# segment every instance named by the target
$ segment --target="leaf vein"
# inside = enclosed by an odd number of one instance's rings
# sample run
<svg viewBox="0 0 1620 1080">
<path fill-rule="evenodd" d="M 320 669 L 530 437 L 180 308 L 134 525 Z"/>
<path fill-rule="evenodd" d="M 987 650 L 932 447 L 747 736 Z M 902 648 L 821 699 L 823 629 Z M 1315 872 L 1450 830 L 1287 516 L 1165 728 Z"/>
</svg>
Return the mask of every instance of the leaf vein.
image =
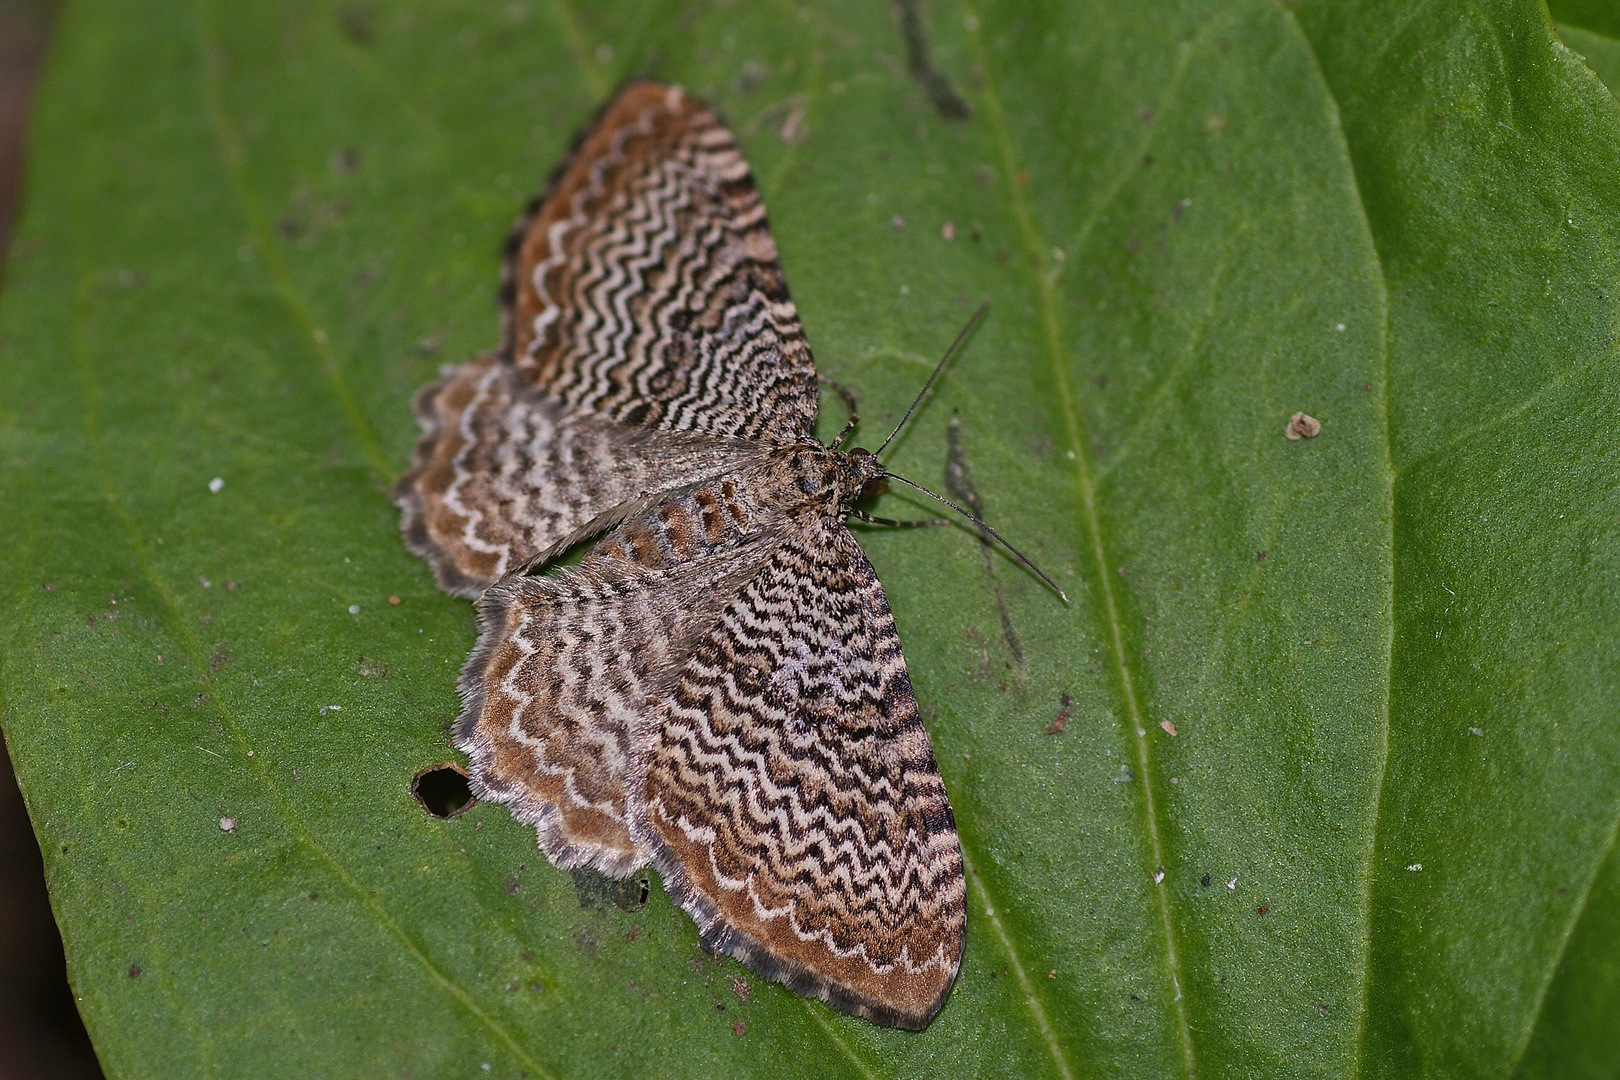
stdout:
<svg viewBox="0 0 1620 1080">
<path fill-rule="evenodd" d="M 1120 603 L 1107 567 L 1111 564 L 1104 539 L 1091 457 L 1084 435 L 1065 360 L 1053 279 L 1045 271 L 1048 247 L 1039 233 L 1019 179 L 1022 175 L 983 38 L 983 19 L 973 12 L 971 17 L 983 80 L 984 115 L 993 131 L 1009 196 L 1009 211 L 1026 249 L 1040 330 L 1071 449 L 1082 528 L 1089 539 L 1102 611 L 1103 633 L 1110 650 L 1138 770 L 1142 783 L 1142 817 L 1153 867 L 1162 867 L 1164 860 L 1159 808 L 1154 790 L 1146 731 L 1149 727 L 1126 646 Z M 1180 974 L 1180 963 L 1168 894 L 1161 874 L 1153 887 L 1172 993 L 1170 1004 L 1186 1076 L 1196 1075 L 1198 1068 Z M 1144 150 L 1134 154 L 1077 235 L 1077 248 L 1083 247 L 1106 206 L 1112 204 L 1137 166 L 1152 135 L 1152 128 L 1144 135 Z M 1169 101 L 1179 89 L 1192 49 L 1190 43 L 1181 49 L 1165 98 Z M 1049 1043 L 1066 1076 L 1069 1070 L 1053 1043 Z M 1039 1008 L 1032 994 L 1032 1007 Z"/>
<path fill-rule="evenodd" d="M 1060 1074 L 1066 1080 L 1073 1080 L 1074 1075 L 1058 1044 L 1056 1036 L 1013 943 L 998 915 L 995 904 L 968 854 L 969 845 L 958 835 L 967 877 L 975 891 L 975 898 L 988 919 L 1009 960 L 1014 975 L 1018 982 L 1038 1028 Z"/>
<path fill-rule="evenodd" d="M 255 241 L 265 260 L 277 295 L 311 345 L 328 386 L 339 405 L 372 469 L 386 481 L 394 472 L 378 436 L 364 414 L 330 346 L 325 331 L 317 325 L 310 308 L 294 284 L 264 210 L 247 175 L 245 156 L 239 137 L 227 114 L 222 83 L 223 54 L 216 43 L 211 24 L 210 0 L 197 0 L 198 31 L 202 52 L 203 96 L 206 109 L 214 128 L 220 152 Z"/>
<path fill-rule="evenodd" d="M 866 1080 L 879 1080 L 878 1075 L 852 1049 L 837 1032 L 825 1014 L 826 1008 L 822 1003 L 806 998 L 799 999 L 814 1020 L 824 1031 L 828 1037 L 847 1058 L 851 1061 Z"/>
<path fill-rule="evenodd" d="M 1615 857 L 1620 831 L 1620 814 L 1611 819 L 1605 844 L 1575 902 L 1561 934 L 1558 944 L 1534 997 L 1534 1006 L 1529 1012 L 1518 1042 L 1502 1075 L 1515 1076 L 1528 1049 L 1545 1007 L 1547 998 L 1597 881 L 1609 861 Z"/>
<path fill-rule="evenodd" d="M 1390 380 L 1388 280 L 1373 231 L 1348 138 L 1343 129 L 1339 101 L 1313 44 L 1292 12 L 1284 12 L 1285 20 L 1314 67 L 1324 96 L 1331 106 L 1329 124 L 1337 134 L 1356 199 L 1358 216 L 1376 275 L 1379 302 L 1377 400 L 1382 437 L 1385 516 L 1385 548 L 1389 554 L 1385 633 L 1386 664 L 1381 705 L 1382 723 L 1378 736 L 1378 775 L 1371 808 L 1371 831 L 1359 891 L 1363 963 L 1357 968 L 1361 984 L 1356 1006 L 1359 1014 L 1355 1021 L 1355 1041 L 1349 1075 L 1362 1077 L 1365 1062 L 1372 987 L 1372 898 L 1378 870 L 1378 848 L 1384 792 L 1388 777 L 1397 594 L 1394 567 L 1394 487 L 1400 478 L 1394 466 L 1389 421 Z M 1409 19 L 1397 21 L 1395 34 L 1403 30 Z"/>
<path fill-rule="evenodd" d="M 85 341 L 88 302 L 93 288 L 90 274 L 85 265 L 82 231 L 75 225 L 74 234 L 77 278 L 70 331 L 70 343 L 84 400 L 84 428 L 91 447 L 100 499 L 120 522 L 127 533 L 133 535 L 133 524 L 119 499 L 107 468 L 100 416 L 100 390 Z M 160 963 L 157 981 L 172 1010 L 199 1045 L 203 1061 L 212 1073 L 215 1044 L 209 1029 L 196 1025 L 175 992 L 168 965 Z M 141 887 L 146 874 L 120 874 L 123 883 L 144 899 L 147 890 Z M 166 953 L 158 936 L 152 935 L 145 942 L 146 951 L 154 956 Z M 91 790 L 88 785 L 73 785 L 81 805 L 85 805 Z M 67 722 L 76 730 L 78 726 L 78 712 L 70 709 Z M 110 846 L 119 862 L 123 863 L 121 846 L 115 844 Z M 64 946 L 67 932 L 64 927 Z"/>
</svg>

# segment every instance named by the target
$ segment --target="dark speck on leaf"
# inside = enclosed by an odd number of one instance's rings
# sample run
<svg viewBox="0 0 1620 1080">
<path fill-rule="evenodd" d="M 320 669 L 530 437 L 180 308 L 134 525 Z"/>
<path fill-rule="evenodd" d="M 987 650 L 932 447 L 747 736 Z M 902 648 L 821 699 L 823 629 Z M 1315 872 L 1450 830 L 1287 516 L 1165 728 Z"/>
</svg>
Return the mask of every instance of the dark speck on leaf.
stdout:
<svg viewBox="0 0 1620 1080">
<path fill-rule="evenodd" d="M 743 95 L 751 94 L 761 86 L 768 76 L 768 70 L 757 61 L 749 60 L 743 64 L 734 81 L 734 86 L 737 92 Z"/>
<path fill-rule="evenodd" d="M 374 8 L 370 3 L 351 3 L 342 7 L 338 13 L 337 19 L 340 30 L 351 43 L 358 46 L 366 46 L 372 41 Z"/>
</svg>

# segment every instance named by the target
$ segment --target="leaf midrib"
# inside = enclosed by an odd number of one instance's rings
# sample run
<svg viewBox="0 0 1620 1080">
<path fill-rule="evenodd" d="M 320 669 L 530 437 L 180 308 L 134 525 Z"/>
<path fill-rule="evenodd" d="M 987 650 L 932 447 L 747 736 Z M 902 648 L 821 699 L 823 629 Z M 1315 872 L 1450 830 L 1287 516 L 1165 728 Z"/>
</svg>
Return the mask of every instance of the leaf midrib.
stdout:
<svg viewBox="0 0 1620 1080">
<path fill-rule="evenodd" d="M 1081 528 L 1090 544 L 1097 589 L 1102 601 L 1102 635 L 1111 652 L 1129 740 L 1134 738 L 1135 761 L 1142 781 L 1141 820 L 1154 868 L 1162 868 L 1164 860 L 1158 801 L 1154 791 L 1145 714 L 1136 683 L 1137 678 L 1126 647 L 1120 606 L 1108 568 L 1110 562 L 1097 500 L 1090 452 L 1075 403 L 1062 343 L 1062 331 L 1051 279 L 1047 273 L 1049 247 L 1037 228 L 1020 178 L 1022 174 L 983 36 L 983 17 L 966 2 L 980 69 L 986 119 L 994 138 L 1008 198 L 1009 214 L 1025 248 L 1030 281 L 1041 330 L 1043 352 L 1058 391 L 1058 402 L 1074 466 Z M 1168 895 L 1162 877 L 1153 885 L 1171 994 L 1171 1007 L 1182 1055 L 1183 1072 L 1190 1078 L 1198 1071 Z M 1152 139 L 1156 125 L 1149 125 L 1140 147 L 1096 206 L 1080 232 L 1077 250 L 1081 250 L 1104 209 L 1114 201 Z M 1182 49 L 1164 97 L 1172 101 L 1183 78 L 1191 48 Z M 1053 1041 L 1048 1041 L 1062 1072 L 1068 1068 Z"/>
</svg>

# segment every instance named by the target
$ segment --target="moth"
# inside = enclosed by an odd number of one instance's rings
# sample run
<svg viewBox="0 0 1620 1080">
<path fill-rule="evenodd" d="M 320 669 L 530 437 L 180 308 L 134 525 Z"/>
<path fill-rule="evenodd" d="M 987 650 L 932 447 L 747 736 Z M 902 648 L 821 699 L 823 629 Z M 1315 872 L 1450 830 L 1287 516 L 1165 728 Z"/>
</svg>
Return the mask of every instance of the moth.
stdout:
<svg viewBox="0 0 1620 1080">
<path fill-rule="evenodd" d="M 736 957 L 761 975 L 879 1024 L 921 1029 L 941 1006 L 959 966 L 965 925 L 963 864 L 951 809 L 923 727 L 885 593 L 845 521 L 889 476 L 873 453 L 840 449 L 855 420 L 832 447 L 813 438 L 819 380 L 751 174 L 732 136 L 701 103 L 672 86 L 636 81 L 619 90 L 513 230 L 502 262 L 500 347 L 442 373 L 413 403 L 423 432 L 395 492 L 407 545 L 428 561 L 445 591 L 477 600 L 480 637 L 459 678 L 464 708 L 453 729 L 477 798 L 505 803 L 555 865 L 623 877 L 651 864 L 699 929 L 704 948 Z M 559 556 L 589 545 L 579 560 L 563 566 Z"/>
</svg>

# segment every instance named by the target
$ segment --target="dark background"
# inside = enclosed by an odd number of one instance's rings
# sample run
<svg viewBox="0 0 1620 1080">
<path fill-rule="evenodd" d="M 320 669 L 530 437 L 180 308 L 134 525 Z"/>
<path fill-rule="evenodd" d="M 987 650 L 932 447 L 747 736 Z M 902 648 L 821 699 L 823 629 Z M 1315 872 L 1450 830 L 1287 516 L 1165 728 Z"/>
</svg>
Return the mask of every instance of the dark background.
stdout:
<svg viewBox="0 0 1620 1080">
<path fill-rule="evenodd" d="M 38 846 L 11 768 L 9 754 L 0 754 L 0 971 L 0 1080 L 91 1080 L 102 1075 L 67 984 L 61 940 L 49 906 Z M 58 0 L 0 0 L 0 254 L 5 250 L 21 197 L 21 165 L 30 93 Z"/>
</svg>

